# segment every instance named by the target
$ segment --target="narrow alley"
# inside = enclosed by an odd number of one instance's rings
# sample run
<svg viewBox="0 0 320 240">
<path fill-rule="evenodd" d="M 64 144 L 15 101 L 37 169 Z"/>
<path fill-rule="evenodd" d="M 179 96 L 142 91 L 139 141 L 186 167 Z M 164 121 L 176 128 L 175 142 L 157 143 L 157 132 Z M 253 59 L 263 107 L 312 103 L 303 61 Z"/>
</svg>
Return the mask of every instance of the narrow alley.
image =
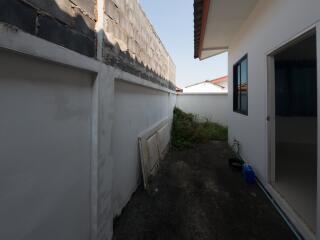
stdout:
<svg viewBox="0 0 320 240">
<path fill-rule="evenodd" d="M 165 240 L 176 240 L 181 239 L 200 240 L 235 240 L 249 240 L 253 239 L 264 240 L 276 239 L 286 240 L 296 239 L 292 232 L 260 188 L 256 185 L 247 185 L 243 179 L 241 173 L 232 169 L 228 165 L 228 160 L 233 154 L 226 142 L 215 141 L 208 144 L 199 145 L 194 149 L 179 151 L 171 151 L 161 164 L 159 172 L 152 180 L 151 186 L 148 192 L 141 186 L 132 198 L 120 217 L 115 221 L 114 230 L 114 240 Z"/>
<path fill-rule="evenodd" d="M 320 0 L 172 0 L 0 0 L 0 240 L 296 240 L 320 240 L 320 6 Z"/>
</svg>

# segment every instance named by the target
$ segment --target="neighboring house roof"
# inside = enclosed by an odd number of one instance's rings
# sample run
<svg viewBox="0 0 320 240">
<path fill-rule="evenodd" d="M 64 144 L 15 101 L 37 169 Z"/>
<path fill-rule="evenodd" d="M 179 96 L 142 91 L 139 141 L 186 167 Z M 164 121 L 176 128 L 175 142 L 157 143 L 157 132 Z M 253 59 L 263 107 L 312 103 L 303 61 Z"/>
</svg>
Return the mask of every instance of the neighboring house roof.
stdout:
<svg viewBox="0 0 320 240">
<path fill-rule="evenodd" d="M 225 82 L 229 81 L 228 80 L 228 76 L 225 76 L 211 80 L 208 80 L 197 83 L 190 85 L 189 85 L 184 88 L 187 88 L 201 84 L 206 83 L 204 82 L 211 83 L 217 85 L 220 83 Z"/>
<path fill-rule="evenodd" d="M 193 84 L 187 86 L 184 88 L 189 88 L 195 86 L 205 83 L 212 83 L 208 80 L 204 81 Z"/>
<path fill-rule="evenodd" d="M 190 85 L 185 87 L 183 90 L 183 92 L 199 92 L 197 91 L 206 92 L 227 92 L 228 89 L 227 86 L 223 86 L 223 83 L 227 83 L 228 79 L 227 75 L 223 77 L 211 80 L 208 80 Z M 202 88 L 200 91 L 199 87 L 203 87 Z"/>
<path fill-rule="evenodd" d="M 176 86 L 176 92 L 181 92 L 179 93 L 183 92 L 183 89 Z"/>
<path fill-rule="evenodd" d="M 210 81 L 212 83 L 218 85 L 224 82 L 227 82 L 228 80 L 228 76 L 223 76 L 225 77 L 221 77 Z"/>
</svg>

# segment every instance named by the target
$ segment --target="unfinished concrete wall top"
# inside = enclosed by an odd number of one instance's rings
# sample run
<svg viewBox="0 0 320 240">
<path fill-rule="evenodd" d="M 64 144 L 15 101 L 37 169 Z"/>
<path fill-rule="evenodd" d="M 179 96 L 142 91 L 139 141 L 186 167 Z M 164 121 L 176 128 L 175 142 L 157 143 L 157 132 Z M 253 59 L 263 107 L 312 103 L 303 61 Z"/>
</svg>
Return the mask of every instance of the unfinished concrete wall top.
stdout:
<svg viewBox="0 0 320 240">
<path fill-rule="evenodd" d="M 95 46 L 96 38 L 94 30 L 97 17 L 96 10 L 96 0 L 45 0 L 0 0 L 0 21 L 14 26 L 33 35 L 37 36 L 75 51 L 81 54 L 91 57 L 95 57 Z"/>
<path fill-rule="evenodd" d="M 44 39 L 92 58 L 97 58 L 99 49 L 103 48 L 103 62 L 110 65 L 173 90 L 175 89 L 175 65 L 139 4 L 138 0 L 106 0 L 100 5 L 94 0 L 0 0 L 0 22 L 2 22 Z M 97 39 L 96 27 L 99 19 L 103 22 L 103 29 L 98 28 L 102 33 L 105 38 L 102 44 Z M 97 16 L 102 12 L 104 16 Z"/>
<path fill-rule="evenodd" d="M 161 78 L 168 80 L 173 86 L 175 83 L 175 65 L 169 55 L 157 34 L 139 4 L 139 1 L 135 0 L 106 0 L 105 9 L 105 15 L 104 30 L 106 34 L 104 52 L 104 61 L 109 64 L 119 66 L 124 70 L 139 74 L 154 81 L 161 81 L 154 75 L 149 72 L 153 72 Z M 145 68 L 146 68 L 152 71 L 146 71 Z"/>
</svg>

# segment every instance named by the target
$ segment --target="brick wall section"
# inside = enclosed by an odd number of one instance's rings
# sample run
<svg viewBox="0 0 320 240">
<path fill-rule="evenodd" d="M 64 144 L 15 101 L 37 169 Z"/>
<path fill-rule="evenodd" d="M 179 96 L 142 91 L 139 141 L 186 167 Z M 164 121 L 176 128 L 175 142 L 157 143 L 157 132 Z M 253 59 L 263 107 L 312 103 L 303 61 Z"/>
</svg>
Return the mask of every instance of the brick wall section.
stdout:
<svg viewBox="0 0 320 240">
<path fill-rule="evenodd" d="M 104 30 L 106 34 L 104 52 L 104 59 L 107 64 L 116 65 L 126 71 L 133 72 L 142 76 L 143 77 L 155 82 L 159 82 L 162 86 L 164 84 L 175 85 L 175 66 L 172 60 L 145 14 L 141 8 L 137 0 L 105 0 L 105 25 Z M 168 83 L 159 80 L 159 77 L 171 81 Z M 151 74 L 150 72 L 153 72 L 157 74 Z M 174 86 L 168 86 L 171 88 Z"/>
<path fill-rule="evenodd" d="M 104 19 L 104 33 L 103 60 L 106 64 L 111 65 L 153 82 L 174 90 L 175 88 L 175 66 L 169 55 L 148 19 L 139 4 L 138 0 L 105 0 Z M 96 0 L 0 0 L 0 21 L 17 27 L 24 31 L 75 51 L 89 57 L 96 57 L 97 51 L 95 25 L 97 21 L 97 4 Z"/>
</svg>

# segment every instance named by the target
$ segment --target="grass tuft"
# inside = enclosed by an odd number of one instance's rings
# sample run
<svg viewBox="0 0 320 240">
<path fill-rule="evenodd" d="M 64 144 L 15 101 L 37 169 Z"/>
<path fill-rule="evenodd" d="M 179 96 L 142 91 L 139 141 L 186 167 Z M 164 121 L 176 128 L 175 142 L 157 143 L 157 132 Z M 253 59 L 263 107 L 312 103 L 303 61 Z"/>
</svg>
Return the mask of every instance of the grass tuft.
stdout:
<svg viewBox="0 0 320 240">
<path fill-rule="evenodd" d="M 209 121 L 201 122 L 199 120 L 195 115 L 186 113 L 179 109 L 175 107 L 174 111 L 172 131 L 172 144 L 174 148 L 180 150 L 188 148 L 192 148 L 195 144 L 206 143 L 213 140 L 227 141 L 228 129 L 220 124 L 214 123 Z"/>
</svg>

